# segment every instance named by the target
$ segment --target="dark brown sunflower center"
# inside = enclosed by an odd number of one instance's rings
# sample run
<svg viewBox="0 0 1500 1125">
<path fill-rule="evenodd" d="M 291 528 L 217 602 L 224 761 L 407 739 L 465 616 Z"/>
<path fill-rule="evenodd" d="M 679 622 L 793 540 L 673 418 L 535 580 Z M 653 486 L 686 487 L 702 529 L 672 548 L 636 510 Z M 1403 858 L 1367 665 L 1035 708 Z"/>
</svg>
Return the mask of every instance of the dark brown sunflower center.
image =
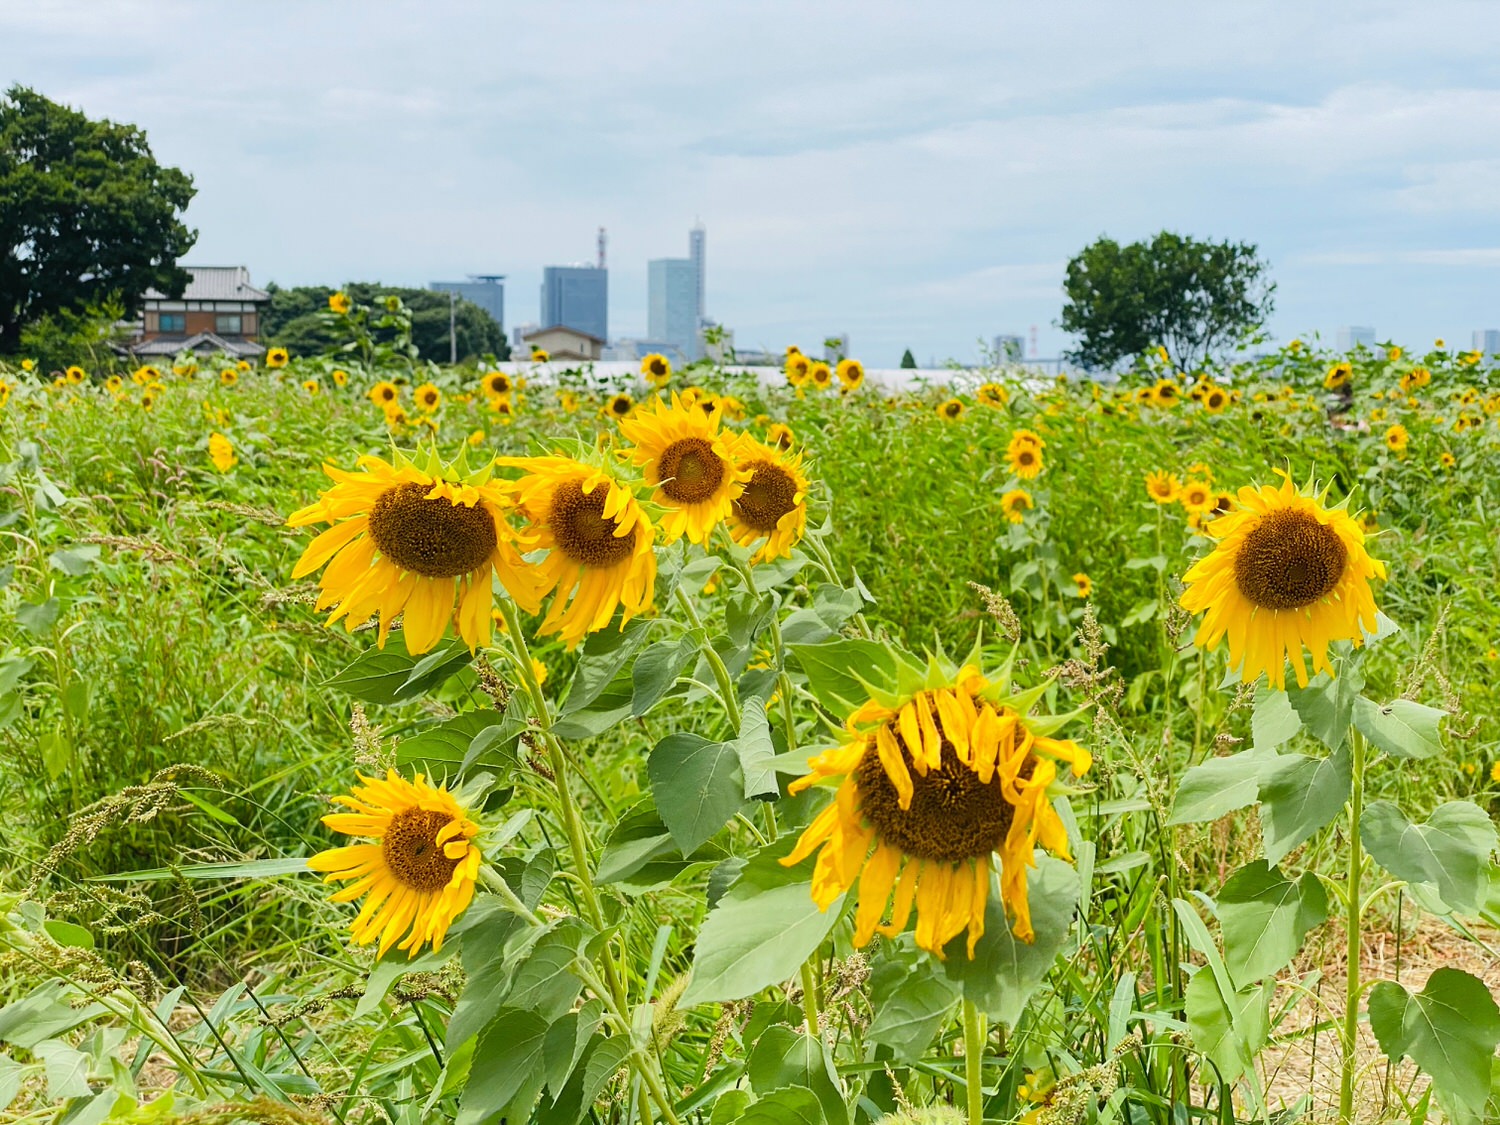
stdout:
<svg viewBox="0 0 1500 1125">
<path fill-rule="evenodd" d="M 1020 466 L 1029 466 L 1035 462 L 1035 454 L 1030 448 L 1022 448 L 1017 455 L 1017 461 Z"/>
<path fill-rule="evenodd" d="M 752 475 L 740 497 L 734 501 L 734 513 L 744 523 L 758 532 L 769 533 L 776 530 L 781 519 L 795 509 L 797 488 L 795 480 L 784 468 L 769 461 L 759 461 L 750 466 Z"/>
<path fill-rule="evenodd" d="M 650 372 L 653 376 L 660 377 L 666 374 L 666 364 L 660 359 L 651 360 L 650 367 Z"/>
<path fill-rule="evenodd" d="M 572 561 L 585 567 L 608 568 L 628 558 L 634 547 L 634 534 L 617 538 L 618 521 L 603 514 L 609 490 L 604 484 L 585 495 L 579 482 L 570 481 L 558 486 L 553 495 L 549 517 L 549 525 L 560 549 Z"/>
<path fill-rule="evenodd" d="M 1282 510 L 1268 513 L 1243 541 L 1235 558 L 1234 571 L 1238 590 L 1255 605 L 1272 610 L 1294 609 L 1311 605 L 1330 593 L 1341 580 L 1348 561 L 1347 548 L 1334 531 L 1303 511 Z"/>
<path fill-rule="evenodd" d="M 719 488 L 724 476 L 724 465 L 709 441 L 701 438 L 684 438 L 670 444 L 661 455 L 658 468 L 662 492 L 672 501 L 681 504 L 692 504 L 706 500 Z"/>
<path fill-rule="evenodd" d="M 1004 798 L 998 775 L 983 784 L 971 768 L 960 761 L 953 746 L 945 739 L 942 744 L 941 767 L 919 775 L 899 733 L 891 726 L 914 786 L 910 807 L 902 811 L 897 790 L 887 774 L 877 751 L 871 746 L 854 773 L 864 815 L 883 840 L 910 856 L 938 862 L 958 862 L 991 854 L 1004 841 L 1013 817 L 1014 809 Z"/>
<path fill-rule="evenodd" d="M 617 398 L 612 401 L 610 408 L 613 414 L 622 416 L 628 413 L 631 405 L 628 399 L 622 398 Z"/>
<path fill-rule="evenodd" d="M 398 881 L 418 891 L 437 892 L 447 886 L 461 861 L 448 858 L 444 853 L 444 845 L 437 843 L 437 833 L 452 821 L 451 815 L 435 810 L 409 809 L 394 816 L 381 842 L 382 854 L 385 864 Z"/>
<path fill-rule="evenodd" d="M 487 563 L 499 542 L 493 516 L 481 505 L 461 506 L 446 498 L 427 499 L 431 486 L 418 483 L 404 483 L 386 490 L 374 503 L 369 516 L 369 533 L 380 553 L 401 568 L 429 578 L 450 578 L 473 572 Z"/>
</svg>

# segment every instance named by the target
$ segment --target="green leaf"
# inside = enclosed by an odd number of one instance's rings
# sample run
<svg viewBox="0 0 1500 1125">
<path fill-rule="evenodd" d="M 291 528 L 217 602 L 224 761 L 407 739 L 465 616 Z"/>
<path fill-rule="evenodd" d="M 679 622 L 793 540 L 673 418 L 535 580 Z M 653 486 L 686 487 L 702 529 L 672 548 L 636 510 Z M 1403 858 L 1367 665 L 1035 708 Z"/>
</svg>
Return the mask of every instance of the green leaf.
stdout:
<svg viewBox="0 0 1500 1125">
<path fill-rule="evenodd" d="M 1353 720 L 1356 727 L 1376 747 L 1395 756 L 1416 759 L 1432 757 L 1442 752 L 1440 725 L 1447 712 L 1405 699 L 1396 699 L 1382 707 L 1362 696 L 1355 700 Z"/>
<path fill-rule="evenodd" d="M 459 1125 L 479 1125 L 508 1115 L 524 1121 L 544 1082 L 544 1049 L 548 1023 L 535 1012 L 503 1007 L 481 1034 L 476 1047 L 469 1079 L 462 1095 L 457 1121 Z"/>
<path fill-rule="evenodd" d="M 803 962 L 820 946 L 840 914 L 844 898 L 837 899 L 827 911 L 820 911 L 813 901 L 807 863 L 784 868 L 769 848 L 749 860 L 729 889 L 709 913 L 697 937 L 691 981 L 679 1004 L 685 1008 L 700 1003 L 741 999 L 795 976 Z"/>
<path fill-rule="evenodd" d="M 624 670 L 649 635 L 650 621 L 636 618 L 622 630 L 606 629 L 590 635 L 584 644 L 561 711 L 562 715 L 573 715 L 589 709 Z"/>
<path fill-rule="evenodd" d="M 808 678 L 808 685 L 818 702 L 841 722 L 868 698 L 868 690 L 859 679 L 874 683 L 892 682 L 896 674 L 895 662 L 889 650 L 881 644 L 862 640 L 842 639 L 814 645 L 788 645 L 789 649 Z"/>
<path fill-rule="evenodd" d="M 803 1087 L 790 1086 L 772 1092 L 760 1098 L 746 1109 L 738 1119 L 736 1125 L 827 1125 L 819 1100 L 813 1092 Z"/>
<path fill-rule="evenodd" d="M 753 1101 L 753 1096 L 749 1091 L 735 1088 L 726 1091 L 715 1100 L 709 1119 L 709 1125 L 734 1125 Z"/>
<path fill-rule="evenodd" d="M 1283 744 L 1296 735 L 1302 728 L 1302 721 L 1285 691 L 1269 689 L 1262 683 L 1257 688 L 1252 718 L 1252 744 L 1256 750 L 1271 750 Z"/>
<path fill-rule="evenodd" d="M 1339 815 L 1350 794 L 1352 766 L 1349 750 L 1345 746 L 1322 760 L 1298 754 L 1279 756 L 1268 769 L 1260 786 L 1260 812 L 1266 862 L 1273 866 Z"/>
<path fill-rule="evenodd" d="M 0 1113 L 7 1109 L 19 1093 L 27 1068 L 7 1055 L 0 1054 Z"/>
<path fill-rule="evenodd" d="M 1301 948 L 1307 932 L 1327 919 L 1329 903 L 1321 881 L 1309 872 L 1294 882 L 1260 859 L 1236 871 L 1221 889 L 1217 903 L 1223 938 L 1226 964 L 1235 986 L 1241 990 L 1262 978 L 1272 976 L 1289 964 Z"/>
<path fill-rule="evenodd" d="M 747 1061 L 747 1072 L 753 1092 L 764 1095 L 786 1086 L 804 1087 L 813 1091 L 821 1106 L 825 1120 L 831 1125 L 848 1125 L 848 1109 L 831 1056 L 822 1040 L 783 1025 L 770 1027 L 756 1042 Z"/>
<path fill-rule="evenodd" d="M 1255 749 L 1223 757 L 1211 758 L 1187 770 L 1180 780 L 1168 824 L 1172 825 L 1216 820 L 1230 812 L 1255 803 L 1260 786 L 1260 778 L 1268 764 L 1276 760 L 1276 756 Z"/>
<path fill-rule="evenodd" d="M 14 690 L 24 676 L 33 666 L 33 660 L 13 656 L 0 659 L 0 695 L 5 695 Z"/>
<path fill-rule="evenodd" d="M 1346 661 L 1341 674 L 1334 679 L 1322 671 L 1310 681 L 1307 688 L 1287 687 L 1286 693 L 1292 706 L 1300 717 L 1308 733 L 1333 751 L 1338 750 L 1346 740 L 1353 713 L 1354 703 L 1364 685 L 1364 678 L 1357 665 Z"/>
<path fill-rule="evenodd" d="M 645 715 L 673 688 L 681 674 L 698 653 L 698 646 L 689 636 L 674 640 L 658 641 L 645 648 L 636 659 L 631 671 L 632 685 L 631 716 L 638 717 Z"/>
<path fill-rule="evenodd" d="M 59 616 L 61 604 L 57 599 L 52 598 L 40 603 L 23 603 L 16 607 L 16 619 L 21 626 L 34 636 L 40 637 L 48 633 Z"/>
<path fill-rule="evenodd" d="M 726 825 L 744 804 L 744 787 L 739 756 L 733 743 L 713 742 L 691 733 L 683 732 L 665 737 L 650 753 L 648 771 L 654 803 L 682 854 L 689 855 Z"/>
<path fill-rule="evenodd" d="M 93 1092 L 87 1080 L 89 1069 L 89 1056 L 61 1041 L 56 1039 L 38 1043 L 33 1052 L 43 1061 L 49 1099 L 58 1100 L 90 1096 Z"/>
<path fill-rule="evenodd" d="M 433 779 L 454 778 L 469 766 L 475 765 L 506 774 L 514 763 L 513 748 L 513 740 L 525 726 L 525 720 L 505 712 L 484 709 L 464 712 L 452 718 L 424 729 L 398 742 L 395 750 L 398 765 L 420 769 Z M 473 762 L 468 761 L 470 747 L 482 733 L 490 748 Z M 504 745 L 507 733 L 512 744 Z"/>
<path fill-rule="evenodd" d="M 913 1062 L 923 1054 L 940 1028 L 947 1020 L 960 996 L 960 991 L 941 971 L 930 956 L 913 948 L 899 948 L 894 942 L 882 942 L 870 976 L 869 997 L 874 1016 L 866 1035 L 870 1042 L 890 1048 L 898 1062 Z"/>
<path fill-rule="evenodd" d="M 1029 900 L 1035 937 L 1030 944 L 1015 937 L 992 877 L 985 915 L 985 928 L 972 960 L 967 956 L 966 935 L 961 934 L 946 947 L 943 968 L 950 980 L 959 981 L 964 996 L 975 1003 L 990 1017 L 1014 1027 L 1027 1001 L 1051 968 L 1065 940 L 1079 900 L 1080 880 L 1072 865 L 1047 855 L 1038 855 L 1038 866 L 1029 872 Z"/>
<path fill-rule="evenodd" d="M 56 551 L 49 558 L 49 564 L 54 568 L 70 576 L 77 577 L 87 574 L 102 553 L 99 545 L 87 544 L 77 547 Z"/>
<path fill-rule="evenodd" d="M 744 781 L 743 792 L 746 799 L 775 799 L 780 793 L 776 772 L 776 750 L 767 713 L 759 695 L 750 695 L 742 701 L 742 713 L 739 734 L 733 745 L 739 758 L 741 771 Z"/>
<path fill-rule="evenodd" d="M 91 932 L 83 926 L 56 919 L 47 919 L 43 925 L 47 934 L 58 946 L 86 949 L 95 949 L 95 941 Z"/>
<path fill-rule="evenodd" d="M 1196 972 L 1189 982 L 1185 995 L 1185 1012 L 1190 1032 L 1196 1046 L 1213 1061 L 1218 1070 L 1216 1077 L 1232 1084 L 1253 1067 L 1255 1056 L 1266 1043 L 1269 1032 L 1269 985 L 1257 986 L 1226 997 L 1221 993 L 1215 974 L 1206 967 Z"/>
<path fill-rule="evenodd" d="M 398 632 L 390 636 L 385 647 L 367 650 L 324 684 L 363 702 L 387 705 L 413 698 L 442 683 L 472 660 L 472 656 L 461 641 L 453 640 L 418 659 L 407 653 L 403 635 Z"/>
<path fill-rule="evenodd" d="M 1394 802 L 1377 800 L 1366 807 L 1361 817 L 1361 830 L 1367 852 L 1387 871 L 1409 883 L 1431 883 L 1439 898 L 1451 909 L 1473 914 L 1478 912 L 1487 892 L 1490 856 L 1496 846 L 1496 831 L 1487 813 L 1470 801 L 1451 801 L 1437 807 L 1424 825 L 1413 825 Z"/>
<path fill-rule="evenodd" d="M 647 799 L 636 804 L 621 817 L 607 839 L 595 878 L 600 884 L 615 884 L 630 892 L 638 893 L 668 884 L 695 864 L 717 862 L 725 856 L 721 849 L 706 845 L 688 858 L 683 857 L 652 802 Z"/>
<path fill-rule="evenodd" d="M 1496 1046 L 1500 1041 L 1500 1010 L 1485 983 L 1460 969 L 1440 968 L 1432 973 L 1422 991 L 1414 996 L 1396 982 L 1382 981 L 1374 986 L 1368 1000 L 1369 1023 L 1383 1051 L 1391 1060 L 1409 1055 L 1441 1091 L 1455 1097 L 1477 1116 L 1483 1112 L 1490 1093 L 1492 1062 Z"/>
<path fill-rule="evenodd" d="M 120 881 L 155 881 L 179 878 L 204 880 L 219 879 L 264 879 L 290 874 L 308 873 L 307 857 L 285 857 L 272 859 L 241 862 L 219 862 L 139 870 L 91 877 L 91 881 L 111 882 Z"/>
</svg>

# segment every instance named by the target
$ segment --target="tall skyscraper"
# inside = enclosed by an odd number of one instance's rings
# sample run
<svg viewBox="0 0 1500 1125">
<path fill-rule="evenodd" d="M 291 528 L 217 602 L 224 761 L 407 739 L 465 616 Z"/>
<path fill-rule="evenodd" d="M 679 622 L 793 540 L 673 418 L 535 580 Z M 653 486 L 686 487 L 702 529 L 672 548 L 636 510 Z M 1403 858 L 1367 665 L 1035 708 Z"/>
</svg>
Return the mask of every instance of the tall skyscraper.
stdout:
<svg viewBox="0 0 1500 1125">
<path fill-rule="evenodd" d="M 504 275 L 469 275 L 468 281 L 435 281 L 429 283 L 429 290 L 456 293 L 460 298 L 487 310 L 503 330 L 504 326 Z"/>
<path fill-rule="evenodd" d="M 1349 351 L 1359 346 L 1373 348 L 1375 341 L 1375 331 L 1374 327 L 1356 326 L 1340 327 L 1337 334 L 1337 351 Z"/>
<path fill-rule="evenodd" d="M 1475 330 L 1473 334 L 1473 350 L 1491 356 L 1500 355 L 1500 330 L 1494 329 L 1487 329 L 1483 330 Z"/>
<path fill-rule="evenodd" d="M 584 266 L 545 266 L 540 296 L 540 321 L 543 328 L 561 326 L 591 335 L 602 341 L 608 341 L 608 270 L 588 265 Z"/>
<path fill-rule="evenodd" d="M 699 325 L 697 290 L 697 276 L 692 259 L 656 259 L 648 262 L 648 337 L 666 342 L 678 350 L 683 357 L 691 360 L 700 357 L 698 333 Z"/>
<path fill-rule="evenodd" d="M 693 263 L 695 282 L 696 316 L 700 327 L 706 318 L 706 230 L 700 221 L 691 230 L 689 236 L 689 260 Z"/>
</svg>

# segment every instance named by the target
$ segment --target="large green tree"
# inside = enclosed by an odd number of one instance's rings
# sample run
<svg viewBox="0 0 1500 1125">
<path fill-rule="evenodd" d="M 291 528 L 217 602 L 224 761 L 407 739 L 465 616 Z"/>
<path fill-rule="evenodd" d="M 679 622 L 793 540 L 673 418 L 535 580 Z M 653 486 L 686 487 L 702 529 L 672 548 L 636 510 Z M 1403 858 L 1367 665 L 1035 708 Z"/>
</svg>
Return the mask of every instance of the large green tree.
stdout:
<svg viewBox="0 0 1500 1125">
<path fill-rule="evenodd" d="M 1105 369 L 1155 346 L 1164 346 L 1175 365 L 1186 372 L 1201 368 L 1210 357 L 1237 344 L 1267 320 L 1273 310 L 1275 286 L 1254 244 L 1200 241 L 1164 230 L 1149 241 L 1121 245 L 1103 236 L 1068 262 L 1065 285 L 1067 299 L 1059 325 L 1079 338 L 1078 347 L 1066 353 L 1070 359 L 1092 369 Z"/>
<path fill-rule="evenodd" d="M 181 214 L 194 195 L 191 176 L 156 162 L 143 132 L 134 126 L 92 120 L 29 89 L 13 85 L 0 100 L 0 355 L 16 351 L 22 327 L 45 317 L 118 302 L 127 316 L 135 313 L 145 292 L 152 287 L 179 294 L 189 277 L 175 262 L 193 245 L 197 234 L 181 223 Z"/>
<path fill-rule="evenodd" d="M 262 317 L 262 340 L 289 348 L 293 354 L 316 354 L 333 348 L 339 340 L 324 317 L 333 288 L 314 286 L 283 288 L 269 286 L 272 298 Z M 378 306 L 385 296 L 398 295 L 411 312 L 411 338 L 422 360 L 447 363 L 450 355 L 450 298 L 447 292 L 361 282 L 346 285 L 341 289 L 357 304 Z M 458 355 L 461 360 L 493 355 L 502 360 L 510 356 L 503 329 L 487 310 L 459 298 L 454 311 Z"/>
</svg>

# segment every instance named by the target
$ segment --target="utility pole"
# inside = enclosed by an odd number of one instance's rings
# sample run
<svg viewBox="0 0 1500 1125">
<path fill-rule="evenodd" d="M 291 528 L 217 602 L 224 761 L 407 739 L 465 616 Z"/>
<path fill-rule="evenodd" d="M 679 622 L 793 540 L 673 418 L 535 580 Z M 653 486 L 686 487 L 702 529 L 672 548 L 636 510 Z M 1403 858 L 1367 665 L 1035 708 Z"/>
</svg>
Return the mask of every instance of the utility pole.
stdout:
<svg viewBox="0 0 1500 1125">
<path fill-rule="evenodd" d="M 456 292 L 450 289 L 450 365 L 456 365 L 457 359 L 456 330 Z"/>
</svg>

